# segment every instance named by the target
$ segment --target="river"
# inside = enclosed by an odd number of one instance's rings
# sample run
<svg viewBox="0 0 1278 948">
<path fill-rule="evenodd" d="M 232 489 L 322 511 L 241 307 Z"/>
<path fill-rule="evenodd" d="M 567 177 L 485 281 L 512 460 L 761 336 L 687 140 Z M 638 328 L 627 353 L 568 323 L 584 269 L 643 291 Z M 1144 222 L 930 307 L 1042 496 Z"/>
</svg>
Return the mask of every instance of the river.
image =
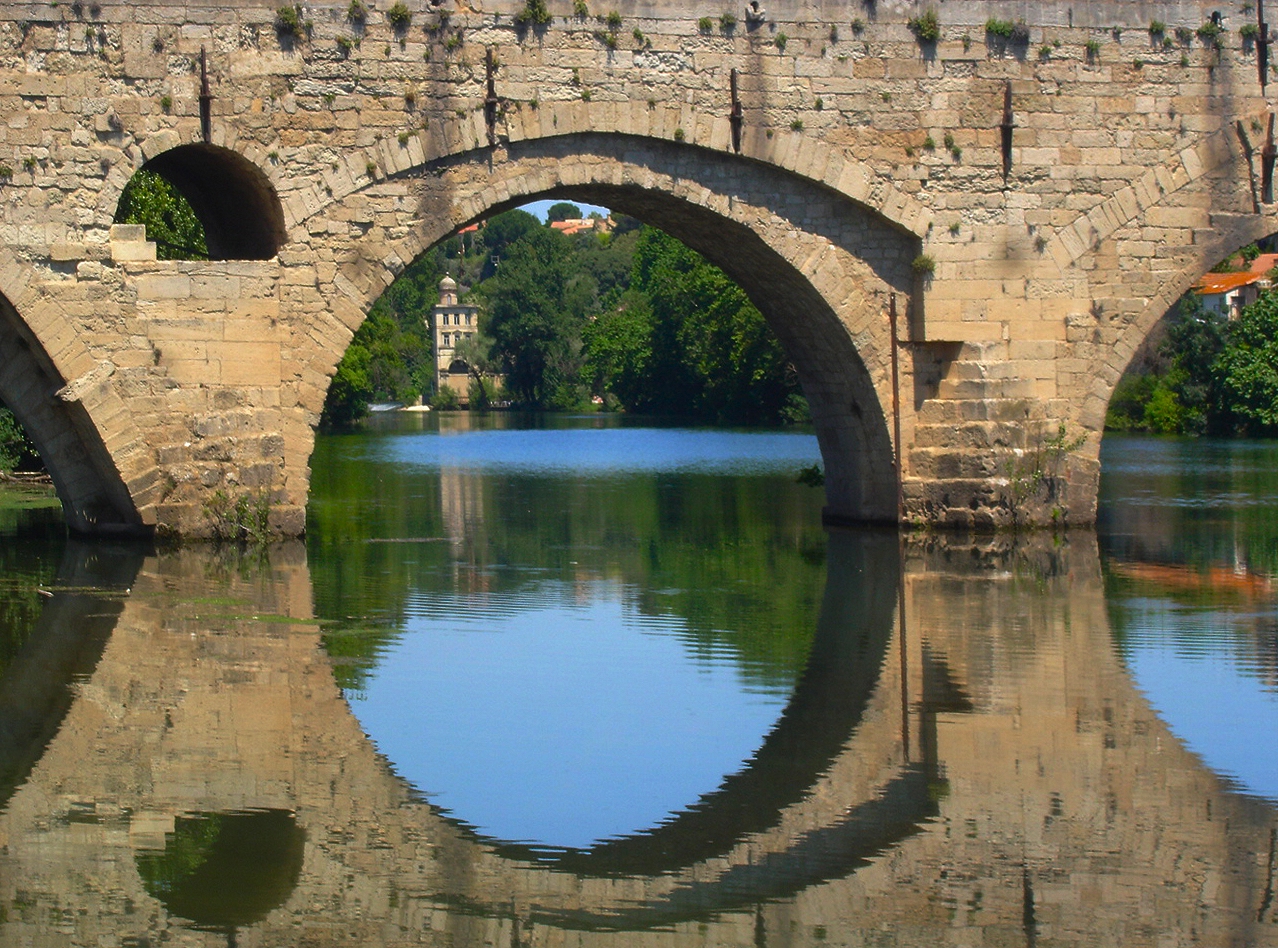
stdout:
<svg viewBox="0 0 1278 948">
<path fill-rule="evenodd" d="M 821 529 L 821 493 L 794 478 L 820 457 L 810 434 L 664 427 L 614 416 L 533 417 L 437 414 L 380 416 L 361 433 L 318 440 L 307 539 L 262 551 L 67 541 L 47 505 L 0 510 L 0 945 L 835 945 L 1278 945 L 1278 610 L 1278 444 L 1107 438 L 1098 529 L 1012 538 Z"/>
</svg>

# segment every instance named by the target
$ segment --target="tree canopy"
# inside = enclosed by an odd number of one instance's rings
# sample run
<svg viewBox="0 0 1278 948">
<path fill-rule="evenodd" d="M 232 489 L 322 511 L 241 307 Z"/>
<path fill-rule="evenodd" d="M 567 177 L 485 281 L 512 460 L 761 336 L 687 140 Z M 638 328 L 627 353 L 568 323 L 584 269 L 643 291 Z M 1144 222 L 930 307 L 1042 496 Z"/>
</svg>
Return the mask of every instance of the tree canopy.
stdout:
<svg viewBox="0 0 1278 948">
<path fill-rule="evenodd" d="M 406 399 L 433 391 L 432 331 L 427 324 L 443 273 L 452 272 L 465 299 L 480 307 L 480 333 L 461 346 L 456 355 L 471 368 L 478 406 L 502 398 L 520 407 L 537 410 L 580 410 L 602 401 L 607 408 L 731 422 L 772 422 L 804 418 L 806 411 L 794 371 L 758 310 L 726 275 L 672 237 L 621 216 L 613 233 L 589 232 L 568 236 L 518 209 L 495 217 L 464 243 L 454 237 L 412 264 L 373 307 L 334 379 L 324 417 L 326 425 L 341 425 L 356 420 L 368 401 Z M 580 213 L 578 206 L 563 202 L 551 208 L 551 217 Z M 489 390 L 493 374 L 504 377 L 505 393 Z"/>
<path fill-rule="evenodd" d="M 1278 294 L 1268 290 L 1234 320 L 1204 310 L 1196 294 L 1187 294 L 1172 317 L 1161 350 L 1162 366 L 1150 373 L 1124 375 L 1112 398 L 1106 422 L 1110 430 L 1131 430 L 1170 434 L 1205 434 L 1217 436 L 1278 436 Z"/>
<path fill-rule="evenodd" d="M 157 258 L 163 260 L 209 259 L 203 226 L 191 206 L 178 190 L 160 175 L 141 169 L 133 176 L 125 187 L 118 204 L 115 223 L 142 224 L 146 226 L 147 239 L 157 244 Z"/>
</svg>

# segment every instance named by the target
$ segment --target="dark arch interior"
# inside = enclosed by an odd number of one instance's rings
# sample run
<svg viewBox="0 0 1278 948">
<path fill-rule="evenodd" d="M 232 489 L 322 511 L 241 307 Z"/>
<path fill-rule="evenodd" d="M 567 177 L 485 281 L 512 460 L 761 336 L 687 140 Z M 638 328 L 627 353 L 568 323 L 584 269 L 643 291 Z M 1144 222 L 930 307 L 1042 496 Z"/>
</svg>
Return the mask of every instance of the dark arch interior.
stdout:
<svg viewBox="0 0 1278 948">
<path fill-rule="evenodd" d="M 180 146 L 165 152 L 148 161 L 143 168 L 164 177 L 186 198 L 203 226 L 210 258 L 215 260 L 250 259 L 264 260 L 273 257 L 286 240 L 283 212 L 277 193 L 267 177 L 258 167 L 236 152 L 214 145 L 200 143 Z"/>
<path fill-rule="evenodd" d="M 58 394 L 65 384 L 14 307 L 0 295 L 0 398 L 27 432 L 54 481 L 70 530 L 81 533 L 147 533 L 135 506 L 91 418 L 78 401 L 61 399 Z"/>
</svg>

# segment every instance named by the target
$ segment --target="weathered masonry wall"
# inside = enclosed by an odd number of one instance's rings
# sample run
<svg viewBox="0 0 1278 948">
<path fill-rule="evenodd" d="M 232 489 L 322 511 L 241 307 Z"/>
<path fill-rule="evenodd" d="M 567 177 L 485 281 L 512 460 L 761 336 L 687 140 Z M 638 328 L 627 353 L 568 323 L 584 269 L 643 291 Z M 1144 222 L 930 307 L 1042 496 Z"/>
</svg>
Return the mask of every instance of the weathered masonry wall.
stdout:
<svg viewBox="0 0 1278 948">
<path fill-rule="evenodd" d="M 10 306 L 0 393 L 38 438 L 76 527 L 209 534 L 238 498 L 270 502 L 272 528 L 288 535 L 303 531 L 313 431 L 333 369 L 371 302 L 412 257 L 469 222 L 536 196 L 592 198 L 666 228 L 723 265 L 757 301 L 793 357 L 815 412 L 833 517 L 986 526 L 1094 517 L 1100 434 L 1109 394 L 1137 346 L 1189 283 L 1233 248 L 1278 229 L 1263 167 L 1272 85 L 1260 85 L 1252 14 L 1208 3 L 768 3 L 760 18 L 739 4 L 547 2 L 548 22 L 528 22 L 523 3 L 412 2 L 397 26 L 383 1 L 303 5 L 293 33 L 269 4 L 0 3 L 0 292 Z M 225 259 L 202 263 L 157 262 L 144 234 L 110 226 L 124 185 L 148 161 L 193 195 Z M 200 143 L 200 52 L 207 56 L 210 145 Z M 907 22 L 933 11 L 937 40 L 918 39 Z M 891 295 L 902 312 L 896 347 L 887 328 Z M 900 396 L 892 398 L 895 349 Z"/>
</svg>

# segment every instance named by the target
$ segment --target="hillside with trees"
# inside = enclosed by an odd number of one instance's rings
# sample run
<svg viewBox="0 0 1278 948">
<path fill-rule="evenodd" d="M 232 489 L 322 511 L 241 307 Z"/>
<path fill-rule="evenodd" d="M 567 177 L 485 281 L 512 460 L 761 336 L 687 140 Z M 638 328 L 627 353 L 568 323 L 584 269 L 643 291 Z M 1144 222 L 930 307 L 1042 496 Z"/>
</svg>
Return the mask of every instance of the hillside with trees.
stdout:
<svg viewBox="0 0 1278 948">
<path fill-rule="evenodd" d="M 438 299 L 438 282 L 448 273 L 457 280 L 464 300 L 480 307 L 480 331 L 457 355 L 483 371 L 475 374 L 501 375 L 505 381 L 504 402 L 528 410 L 577 411 L 594 407 L 729 423 L 773 423 L 803 420 L 808 416 L 795 373 L 761 314 L 726 275 L 670 236 L 622 216 L 611 233 L 591 231 L 569 235 L 549 226 L 549 222 L 577 219 L 581 211 L 565 202 L 550 207 L 547 225 L 520 209 L 492 218 L 481 230 L 446 240 L 412 264 L 373 306 L 339 367 L 324 410 L 324 425 L 337 428 L 357 421 L 374 401 L 405 402 L 432 395 L 434 367 L 427 316 Z M 436 405 L 451 407 L 445 396 Z M 488 394 L 477 390 L 480 404 Z"/>
</svg>

